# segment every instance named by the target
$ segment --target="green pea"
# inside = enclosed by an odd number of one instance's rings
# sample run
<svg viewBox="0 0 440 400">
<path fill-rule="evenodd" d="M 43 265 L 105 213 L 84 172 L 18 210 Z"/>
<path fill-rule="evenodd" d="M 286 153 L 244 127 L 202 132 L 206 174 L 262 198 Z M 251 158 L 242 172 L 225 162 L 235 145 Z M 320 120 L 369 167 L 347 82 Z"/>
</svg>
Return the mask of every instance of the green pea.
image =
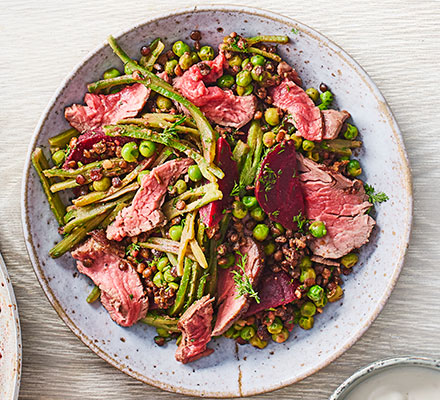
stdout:
<svg viewBox="0 0 440 400">
<path fill-rule="evenodd" d="M 234 85 L 235 81 L 234 77 L 232 75 L 226 74 L 222 76 L 217 80 L 217 85 L 222 88 L 229 88 Z"/>
<path fill-rule="evenodd" d="M 303 140 L 302 145 L 303 150 L 308 151 L 310 151 L 314 149 L 315 145 L 313 141 L 305 140 Z"/>
<path fill-rule="evenodd" d="M 276 136 L 274 132 L 270 131 L 266 132 L 265 132 L 263 136 L 263 143 L 266 147 L 270 148 L 271 147 L 275 144 Z"/>
<path fill-rule="evenodd" d="M 319 98 L 319 94 L 318 90 L 312 87 L 306 90 L 306 92 L 311 99 L 315 102 L 317 102 Z"/>
<path fill-rule="evenodd" d="M 143 176 L 147 175 L 152 171 L 148 170 L 144 170 L 140 172 L 139 173 L 137 177 L 137 181 L 141 186 L 142 182 Z"/>
<path fill-rule="evenodd" d="M 176 276 L 175 278 L 171 273 L 171 271 L 170 269 L 166 269 L 163 273 L 163 278 L 164 276 L 165 281 L 169 283 L 174 281 L 176 280 Z"/>
<path fill-rule="evenodd" d="M 290 137 L 292 141 L 293 140 L 295 147 L 295 149 L 298 150 L 301 148 L 303 139 L 300 136 L 292 135 Z"/>
<path fill-rule="evenodd" d="M 280 116 L 277 108 L 272 107 L 265 110 L 264 117 L 267 123 L 272 126 L 278 125 L 280 121 Z"/>
<path fill-rule="evenodd" d="M 281 319 L 278 317 L 276 317 L 271 325 L 268 326 L 267 329 L 270 334 L 277 334 L 281 332 L 283 328 L 283 324 Z"/>
<path fill-rule="evenodd" d="M 316 311 L 316 307 L 314 303 L 309 301 L 309 302 L 304 303 L 301 307 L 300 311 L 302 316 L 309 317 L 315 315 Z"/>
<path fill-rule="evenodd" d="M 180 225 L 175 225 L 170 228 L 168 233 L 169 233 L 170 238 L 175 241 L 180 241 L 183 229 L 184 228 Z"/>
<path fill-rule="evenodd" d="M 108 79 L 115 78 L 121 75 L 120 71 L 118 69 L 114 68 L 109 68 L 111 69 L 106 70 L 103 75 L 103 79 Z"/>
<path fill-rule="evenodd" d="M 152 156 L 156 150 L 157 146 L 156 143 L 148 140 L 143 140 L 145 141 L 142 141 L 139 147 L 140 154 L 145 157 L 148 158 Z"/>
<path fill-rule="evenodd" d="M 200 59 L 197 53 L 193 51 L 193 52 L 190 53 L 192 62 L 192 64 L 196 64 L 196 63 L 200 62 Z"/>
<path fill-rule="evenodd" d="M 328 90 L 320 94 L 320 98 L 322 102 L 322 103 L 326 103 L 326 104 L 330 105 L 330 104 L 333 100 L 333 94 Z"/>
<path fill-rule="evenodd" d="M 313 328 L 314 322 L 314 318 L 313 316 L 309 317 L 303 317 L 300 317 L 298 323 L 301 328 L 305 330 L 308 330 Z"/>
<path fill-rule="evenodd" d="M 248 341 L 249 340 L 255 335 L 256 331 L 254 327 L 252 326 L 245 326 L 240 332 L 240 337 L 244 340 Z"/>
<path fill-rule="evenodd" d="M 359 162 L 356 160 L 351 160 L 347 165 L 347 171 L 351 176 L 355 177 L 359 176 L 362 172 L 362 169 Z"/>
<path fill-rule="evenodd" d="M 260 66 L 254 66 L 254 67 L 251 72 L 252 79 L 258 82 L 262 82 L 264 77 L 263 74 L 262 67 Z"/>
<path fill-rule="evenodd" d="M 166 97 L 159 95 L 156 100 L 156 104 L 159 109 L 162 110 L 167 110 L 171 108 L 172 106 L 172 101 Z"/>
<path fill-rule="evenodd" d="M 257 200 L 255 196 L 244 196 L 242 200 L 243 204 L 247 207 L 245 208 L 251 209 L 257 205 Z"/>
<path fill-rule="evenodd" d="M 179 57 L 181 57 L 184 53 L 188 52 L 188 54 L 191 50 L 189 46 L 185 43 L 181 41 L 178 41 L 174 43 L 172 47 L 173 52 Z"/>
<path fill-rule="evenodd" d="M 167 338 L 171 335 L 170 334 L 168 330 L 164 328 L 156 328 L 157 334 L 162 337 Z"/>
<path fill-rule="evenodd" d="M 189 52 L 185 52 L 179 59 L 179 64 L 182 69 L 182 70 L 186 70 L 190 68 L 193 64 L 193 61 L 190 53 Z"/>
<path fill-rule="evenodd" d="M 231 57 L 228 62 L 231 67 L 234 66 L 240 66 L 242 63 L 242 58 L 238 55 L 234 55 L 236 56 Z"/>
<path fill-rule="evenodd" d="M 255 66 L 259 65 L 260 66 L 264 65 L 265 61 L 265 58 L 263 56 L 259 55 L 255 55 L 251 57 L 250 62 Z"/>
<path fill-rule="evenodd" d="M 159 288 L 164 286 L 163 276 L 161 272 L 160 271 L 156 273 L 153 278 L 153 283 L 156 287 L 160 287 Z"/>
<path fill-rule="evenodd" d="M 201 60 L 205 61 L 209 61 L 214 59 L 214 51 L 212 47 L 208 46 L 205 46 L 201 47 L 198 54 Z"/>
<path fill-rule="evenodd" d="M 265 341 L 259 338 L 258 335 L 254 335 L 249 341 L 249 342 L 251 345 L 260 349 L 262 349 L 266 347 L 268 343 Z"/>
<path fill-rule="evenodd" d="M 312 235 L 317 238 L 320 238 L 326 235 L 327 233 L 327 231 L 324 222 L 320 221 L 315 221 L 309 226 L 309 230 Z"/>
<path fill-rule="evenodd" d="M 321 308 L 325 307 L 326 303 L 327 305 L 328 300 L 327 296 L 323 296 L 321 299 L 314 302 L 316 306 L 317 307 Z"/>
<path fill-rule="evenodd" d="M 111 185 L 111 179 L 108 177 L 103 177 L 102 179 L 93 182 L 93 189 L 96 191 L 106 191 Z"/>
<path fill-rule="evenodd" d="M 65 153 L 63 150 L 59 150 L 52 154 L 52 159 L 55 164 L 57 166 L 64 162 L 65 158 Z"/>
<path fill-rule="evenodd" d="M 267 238 L 269 233 L 269 229 L 267 225 L 263 224 L 257 224 L 253 230 L 253 235 L 255 239 L 259 241 L 263 241 Z"/>
<path fill-rule="evenodd" d="M 260 206 L 256 206 L 258 207 L 253 208 L 250 212 L 251 217 L 257 221 L 260 222 L 264 221 L 266 215 L 263 210 Z"/>
<path fill-rule="evenodd" d="M 156 264 L 158 270 L 161 271 L 162 271 L 169 265 L 169 261 L 168 257 L 164 256 L 165 257 L 161 257 L 157 262 L 157 266 Z"/>
<path fill-rule="evenodd" d="M 241 64 L 241 68 L 244 69 L 245 69 L 248 64 L 250 63 L 250 59 L 248 58 L 247 58 L 243 60 Z"/>
<path fill-rule="evenodd" d="M 232 326 L 222 335 L 228 338 L 232 338 L 233 336 L 236 332 L 235 328 Z"/>
<path fill-rule="evenodd" d="M 233 326 L 235 330 L 241 331 L 245 325 L 245 321 L 243 324 L 238 323 L 241 321 L 239 319 Z"/>
<path fill-rule="evenodd" d="M 181 194 L 185 192 L 186 192 L 187 188 L 187 184 L 184 180 L 180 179 L 175 183 L 175 185 L 174 186 L 177 192 L 177 194 Z"/>
<path fill-rule="evenodd" d="M 197 165 L 191 165 L 188 169 L 188 175 L 191 180 L 195 182 L 199 181 L 202 179 L 202 175 L 200 169 Z"/>
<path fill-rule="evenodd" d="M 254 89 L 252 84 L 250 84 L 244 87 L 240 86 L 237 86 L 237 94 L 240 96 L 246 96 L 251 94 L 253 90 Z"/>
<path fill-rule="evenodd" d="M 242 219 L 247 215 L 247 209 L 243 203 L 239 201 L 234 201 L 232 205 L 232 213 L 235 218 Z"/>
<path fill-rule="evenodd" d="M 275 251 L 276 247 L 274 243 L 272 242 L 270 242 L 266 244 L 264 248 L 264 252 L 267 256 L 272 255 Z"/>
<path fill-rule="evenodd" d="M 224 269 L 230 268 L 233 265 L 235 264 L 235 255 L 231 253 L 230 253 L 226 255 L 226 263 L 222 265 L 219 266 Z"/>
<path fill-rule="evenodd" d="M 236 76 L 236 83 L 238 86 L 245 87 L 249 85 L 252 81 L 252 77 L 250 71 L 244 70 L 242 71 L 240 71 Z"/>
<path fill-rule="evenodd" d="M 300 281 L 302 283 L 303 283 L 308 279 L 316 279 L 316 273 L 313 268 L 306 268 L 301 270 Z"/>
<path fill-rule="evenodd" d="M 165 70 L 169 76 L 173 76 L 174 75 L 174 71 L 177 65 L 178 65 L 178 61 L 176 59 L 172 59 L 172 60 L 167 61 L 165 65 Z"/>
<path fill-rule="evenodd" d="M 301 260 L 300 259 L 299 267 L 303 269 L 306 268 L 310 268 L 312 266 L 312 262 L 310 257 L 308 256 L 303 256 Z"/>
<path fill-rule="evenodd" d="M 341 258 L 341 264 L 346 268 L 350 268 L 354 266 L 358 261 L 358 255 L 354 253 L 349 253 Z"/>
<path fill-rule="evenodd" d="M 341 299 L 344 293 L 342 288 L 338 285 L 329 293 L 328 292 L 327 298 L 329 302 L 335 302 Z"/>
<path fill-rule="evenodd" d="M 128 162 L 132 162 L 136 161 L 139 155 L 138 145 L 134 142 L 128 142 L 122 147 L 121 154 L 123 159 Z"/>
<path fill-rule="evenodd" d="M 289 337 L 289 331 L 285 328 L 284 328 L 277 334 L 273 334 L 272 336 L 272 340 L 278 343 L 282 343 L 286 341 Z"/>
<path fill-rule="evenodd" d="M 177 291 L 179 287 L 179 284 L 175 282 L 170 282 L 168 283 L 168 287 L 169 287 L 174 290 Z"/>
<path fill-rule="evenodd" d="M 358 135 L 358 131 L 357 127 L 347 123 L 347 128 L 345 132 L 344 133 L 344 137 L 349 140 L 351 140 L 355 139 Z"/>
<path fill-rule="evenodd" d="M 312 301 L 316 302 L 322 299 L 324 294 L 324 290 L 321 286 L 317 285 L 312 285 L 314 286 L 310 287 L 307 293 L 307 295 Z"/>
</svg>

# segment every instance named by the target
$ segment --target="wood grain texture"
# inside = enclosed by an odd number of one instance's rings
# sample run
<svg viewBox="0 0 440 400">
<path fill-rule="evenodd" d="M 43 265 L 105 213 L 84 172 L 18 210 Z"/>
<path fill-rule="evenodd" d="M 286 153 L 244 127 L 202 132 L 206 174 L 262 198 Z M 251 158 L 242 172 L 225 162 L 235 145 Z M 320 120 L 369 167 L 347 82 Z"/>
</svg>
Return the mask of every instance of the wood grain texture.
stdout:
<svg viewBox="0 0 440 400">
<path fill-rule="evenodd" d="M 378 319 L 357 344 L 330 366 L 297 384 L 257 398 L 298 399 L 326 399 L 337 386 L 357 369 L 376 359 L 406 354 L 440 357 L 440 241 L 440 148 L 438 115 L 440 108 L 438 89 L 440 77 L 440 32 L 438 28 L 440 5 L 438 1 L 387 0 L 362 2 L 348 0 L 303 2 L 295 1 L 273 2 L 254 0 L 249 5 L 265 8 L 293 17 L 325 34 L 350 53 L 367 71 L 381 90 L 391 107 L 401 128 L 412 167 L 415 201 L 412 237 L 403 272 L 389 301 Z M 0 156 L 1 188 L 0 193 L 0 247 L 10 272 L 18 302 L 23 333 L 23 372 L 20 399 L 175 399 L 179 397 L 140 383 L 126 376 L 104 362 L 81 343 L 60 320 L 45 297 L 33 273 L 22 238 L 19 201 L 23 163 L 32 132 L 49 99 L 67 73 L 92 49 L 101 43 L 109 33 L 115 33 L 147 18 L 169 9 L 197 4 L 221 4 L 221 1 L 171 1 L 164 3 L 148 1 L 123 2 L 114 0 L 101 1 L 95 0 L 68 2 L 51 1 L 3 0 L 0 18 Z"/>
</svg>

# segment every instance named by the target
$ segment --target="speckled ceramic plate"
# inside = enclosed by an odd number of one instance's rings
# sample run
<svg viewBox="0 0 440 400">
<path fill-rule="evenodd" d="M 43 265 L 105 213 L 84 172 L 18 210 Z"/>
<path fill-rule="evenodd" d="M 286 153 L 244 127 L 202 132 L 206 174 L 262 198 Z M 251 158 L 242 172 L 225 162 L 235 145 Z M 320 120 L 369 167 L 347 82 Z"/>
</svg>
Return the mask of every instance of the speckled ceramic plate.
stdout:
<svg viewBox="0 0 440 400">
<path fill-rule="evenodd" d="M 3 259 L 0 253 L 0 399 L 5 400 L 14 400 L 18 398 L 20 384 L 21 366 L 21 336 L 19 319 L 17 306 L 12 285 Z"/>
<path fill-rule="evenodd" d="M 222 6 L 185 10 L 151 19 L 118 36 L 119 42 L 130 54 L 137 57 L 140 46 L 159 36 L 170 43 L 178 39 L 186 40 L 193 29 L 201 30 L 204 44 L 218 45 L 225 34 L 234 31 L 249 36 L 260 34 L 288 34 L 291 40 L 287 46 L 280 46 L 280 53 L 297 68 L 306 86 L 318 86 L 320 82 L 326 82 L 335 94 L 337 108 L 350 110 L 365 145 L 360 155 L 366 179 L 379 191 L 386 191 L 391 200 L 378 207 L 377 224 L 370 241 L 361 252 L 360 265 L 346 281 L 344 301 L 328 305 L 325 314 L 316 319 L 314 330 L 306 331 L 296 328 L 288 341 L 281 345 L 273 343 L 263 350 L 257 350 L 249 346 L 236 347 L 233 341 L 220 339 L 210 345 L 216 350 L 213 355 L 188 365 L 181 365 L 174 360 L 175 344 L 169 344 L 162 348 L 153 344 L 154 330 L 140 324 L 127 329 L 113 323 L 104 308 L 98 304 L 88 305 L 85 299 L 92 287 L 89 279 L 76 273 L 75 264 L 69 254 L 52 261 L 47 252 L 59 239 L 56 222 L 50 211 L 36 174 L 27 161 L 24 173 L 22 199 L 24 235 L 31 260 L 38 278 L 48 298 L 63 320 L 80 339 L 96 353 L 115 367 L 137 379 L 170 391 L 194 395 L 220 397 L 251 395 L 272 390 L 297 382 L 327 365 L 355 343 L 377 316 L 388 298 L 400 272 L 410 233 L 412 206 L 411 183 L 407 159 L 398 127 L 384 99 L 370 78 L 350 56 L 325 37 L 299 22 L 265 11 L 248 8 Z M 68 127 L 63 117 L 64 107 L 82 101 L 87 83 L 99 79 L 103 71 L 112 66 L 123 67 L 107 45 L 103 44 L 89 55 L 64 81 L 41 118 L 30 145 L 28 159 L 35 146 L 47 146 L 47 139 Z"/>
</svg>

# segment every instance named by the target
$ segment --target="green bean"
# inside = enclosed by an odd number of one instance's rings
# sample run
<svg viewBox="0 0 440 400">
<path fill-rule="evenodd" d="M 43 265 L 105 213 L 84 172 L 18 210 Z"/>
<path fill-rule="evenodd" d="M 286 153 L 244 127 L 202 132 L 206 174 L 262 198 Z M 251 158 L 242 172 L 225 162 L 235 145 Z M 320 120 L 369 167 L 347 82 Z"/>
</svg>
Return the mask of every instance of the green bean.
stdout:
<svg viewBox="0 0 440 400">
<path fill-rule="evenodd" d="M 113 221 L 122 209 L 128 206 L 129 204 L 124 202 L 120 203 L 118 201 L 118 203 L 114 209 L 111 212 L 104 220 L 100 225 L 100 227 L 104 228 L 104 229 L 113 222 Z"/>
<path fill-rule="evenodd" d="M 324 150 L 336 153 L 342 156 L 348 156 L 348 157 L 352 155 L 352 149 L 361 147 L 362 143 L 361 141 L 350 140 L 338 139 L 328 141 L 324 141 L 320 143 L 315 143 L 315 146 L 319 147 Z"/>
<path fill-rule="evenodd" d="M 99 297 L 101 293 L 101 292 L 98 286 L 95 285 L 94 287 L 86 299 L 87 303 L 92 303 L 96 301 Z"/>
<path fill-rule="evenodd" d="M 72 232 L 56 245 L 49 251 L 49 255 L 53 258 L 57 258 L 65 253 L 86 237 L 87 233 L 99 226 L 105 219 L 109 215 L 111 211 L 107 211 L 107 212 L 96 217 L 86 222 L 84 225 L 76 227 Z"/>
<path fill-rule="evenodd" d="M 201 272 L 201 268 L 199 264 L 195 261 L 193 264 L 191 276 L 189 284 L 189 288 L 186 301 L 183 310 L 184 311 L 190 307 L 194 301 L 195 301 L 198 287 L 199 280 Z"/>
<path fill-rule="evenodd" d="M 239 171 L 241 170 L 245 161 L 246 157 L 250 150 L 250 148 L 247 144 L 240 140 L 239 140 L 235 146 L 233 151 L 232 158 L 233 160 L 237 162 L 237 166 Z"/>
<path fill-rule="evenodd" d="M 151 51 L 149 55 L 147 56 L 142 56 L 139 61 L 139 64 L 145 68 L 150 71 L 152 71 L 153 67 L 156 62 L 158 58 L 165 48 L 165 46 L 163 43 L 160 38 L 158 38 L 151 42 L 150 46 L 149 46 Z"/>
<path fill-rule="evenodd" d="M 169 315 L 175 315 L 181 311 L 184 305 L 185 299 L 187 292 L 189 281 L 193 263 L 189 258 L 185 258 L 184 267 L 184 271 L 180 283 L 178 291 L 177 290 L 175 301 L 173 305 L 169 310 Z"/>
<path fill-rule="evenodd" d="M 59 191 L 61 191 L 77 187 L 81 186 L 75 181 L 77 180 L 73 179 L 70 179 L 68 180 L 67 180 L 55 183 L 54 184 L 50 186 L 50 190 L 52 193 L 56 193 Z M 85 184 L 90 183 L 90 180 L 86 180 Z"/>
<path fill-rule="evenodd" d="M 209 164 L 203 156 L 177 139 L 174 139 L 171 134 L 163 133 L 159 133 L 145 128 L 141 128 L 137 126 L 120 124 L 114 126 L 110 125 L 104 126 L 104 132 L 110 136 L 127 136 L 129 137 L 153 141 L 175 149 L 185 154 L 192 159 L 198 164 L 203 176 L 211 182 L 216 180 L 215 177 L 220 179 L 223 178 L 224 174 L 222 170 L 213 164 Z"/>
<path fill-rule="evenodd" d="M 246 157 L 242 170 L 240 174 L 240 186 L 244 187 L 248 185 L 252 184 L 260 164 L 261 157 L 263 146 L 263 133 L 261 129 L 260 122 L 257 120 L 253 120 L 249 129 L 247 143 L 250 149 L 250 150 Z"/>
<path fill-rule="evenodd" d="M 73 137 L 76 137 L 80 135 L 80 132 L 73 128 L 70 128 L 53 137 L 49 138 L 48 141 L 51 147 L 64 148 L 70 141 Z"/>
<path fill-rule="evenodd" d="M 216 139 L 217 135 L 200 109 L 188 100 L 176 92 L 173 87 L 146 69 L 140 66 L 133 60 L 121 49 L 112 36 L 111 35 L 108 39 L 109 44 L 115 53 L 124 63 L 129 72 L 132 73 L 137 70 L 144 75 L 147 79 L 141 82 L 143 83 L 154 91 L 162 95 L 178 102 L 188 109 L 195 121 L 200 132 L 204 151 L 203 152 L 205 158 L 209 163 L 213 163 L 215 157 L 216 147 Z"/>
<path fill-rule="evenodd" d="M 43 171 L 45 176 L 50 177 L 73 178 L 75 178 L 80 175 L 84 176 L 88 176 L 91 170 L 99 168 L 102 168 L 103 162 L 102 160 L 90 163 L 76 169 L 70 169 L 56 168 L 46 169 Z M 108 160 L 112 163 L 112 164 L 118 168 L 120 163 L 124 161 L 122 158 L 112 158 Z"/>
<path fill-rule="evenodd" d="M 59 196 L 56 194 L 51 193 L 50 188 L 51 180 L 44 175 L 43 171 L 48 169 L 49 165 L 47 160 L 44 155 L 41 148 L 36 148 L 32 154 L 31 159 L 33 165 L 39 177 L 41 183 L 43 187 L 43 190 L 46 195 L 49 205 L 57 221 L 60 225 L 64 225 L 64 216 L 66 213 L 66 209 Z"/>
<path fill-rule="evenodd" d="M 272 43 L 285 44 L 289 42 L 289 40 L 288 36 L 282 35 L 260 35 L 252 37 L 246 39 L 246 43 L 249 45 L 253 45 L 257 43 L 264 42 Z"/>
<path fill-rule="evenodd" d="M 180 120 L 172 118 L 170 122 L 164 119 L 144 118 L 129 118 L 119 121 L 120 124 L 135 124 L 144 126 L 148 128 L 162 129 L 171 128 L 179 133 L 183 133 L 188 134 L 192 137 L 198 140 L 200 137 L 199 131 L 193 127 L 182 125 L 184 124 L 176 125 L 175 123 Z"/>
<path fill-rule="evenodd" d="M 209 276 L 208 274 L 204 274 L 200 279 L 199 284 L 197 290 L 197 296 L 196 294 L 197 299 L 203 298 L 205 290 L 207 282 L 208 276 Z"/>
<path fill-rule="evenodd" d="M 140 320 L 141 322 L 151 326 L 153 326 L 157 328 L 167 329 L 169 331 L 176 332 L 180 332 L 180 331 L 177 327 L 178 319 L 167 317 L 169 316 L 163 316 L 154 314 L 149 312 L 145 317 Z"/>
</svg>

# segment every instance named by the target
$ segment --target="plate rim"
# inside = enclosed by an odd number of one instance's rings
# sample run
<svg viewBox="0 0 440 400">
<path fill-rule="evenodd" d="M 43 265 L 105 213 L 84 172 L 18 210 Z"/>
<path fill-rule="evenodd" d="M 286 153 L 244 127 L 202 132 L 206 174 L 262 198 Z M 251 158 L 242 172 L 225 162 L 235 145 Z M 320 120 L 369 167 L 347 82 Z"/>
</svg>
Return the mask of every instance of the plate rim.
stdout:
<svg viewBox="0 0 440 400">
<path fill-rule="evenodd" d="M 1 253 L 0 254 L 0 274 L 5 278 L 6 286 L 6 290 L 8 294 L 10 303 L 13 305 L 12 309 L 12 313 L 14 328 L 15 333 L 16 331 L 17 357 L 16 361 L 17 367 L 17 372 L 14 376 L 14 384 L 13 382 L 14 390 L 11 399 L 16 400 L 18 399 L 21 381 L 22 371 L 22 342 L 21 327 L 18 309 L 18 305 L 16 300 L 15 293 L 13 288 L 11 279 L 5 262 Z"/>
<path fill-rule="evenodd" d="M 241 12 L 245 14 L 274 20 L 289 27 L 305 31 L 330 50 L 337 53 L 361 78 L 382 107 L 382 111 L 387 119 L 387 125 L 391 127 L 402 162 L 402 171 L 406 185 L 405 190 L 407 194 L 407 223 L 403 241 L 404 245 L 396 261 L 396 266 L 388 286 L 380 299 L 376 304 L 374 311 L 357 332 L 348 338 L 343 346 L 329 357 L 319 363 L 312 369 L 293 378 L 281 380 L 272 385 L 259 390 L 248 390 L 243 392 L 239 383 L 239 397 L 249 396 L 273 391 L 285 387 L 302 380 L 332 363 L 356 343 L 381 313 L 396 284 L 402 268 L 409 243 L 413 220 L 413 196 L 412 179 L 409 162 L 402 135 L 396 120 L 386 100 L 372 79 L 362 67 L 352 56 L 333 41 L 313 28 L 299 21 L 275 12 L 255 7 L 232 5 L 213 5 L 209 6 L 194 6 L 178 9 L 176 8 L 168 12 L 159 14 L 152 18 L 142 19 L 115 35 L 116 39 L 137 29 L 141 26 L 150 23 L 169 17 L 193 13 L 219 11 L 224 12 Z M 79 339 L 96 354 L 108 363 L 122 372 L 142 382 L 170 392 L 202 397 L 209 396 L 223 398 L 236 397 L 236 393 L 196 390 L 179 387 L 146 377 L 122 365 L 109 354 L 103 351 L 76 326 L 59 303 L 52 291 L 40 265 L 30 233 L 30 228 L 28 219 L 26 191 L 31 165 L 31 154 L 35 147 L 41 129 L 53 105 L 67 84 L 75 75 L 81 66 L 103 48 L 109 44 L 105 41 L 94 48 L 74 66 L 70 73 L 62 80 L 46 106 L 33 132 L 28 149 L 24 167 L 21 188 L 21 216 L 23 233 L 28 254 L 35 274 L 43 291 L 54 309 L 62 320 Z"/>
</svg>

